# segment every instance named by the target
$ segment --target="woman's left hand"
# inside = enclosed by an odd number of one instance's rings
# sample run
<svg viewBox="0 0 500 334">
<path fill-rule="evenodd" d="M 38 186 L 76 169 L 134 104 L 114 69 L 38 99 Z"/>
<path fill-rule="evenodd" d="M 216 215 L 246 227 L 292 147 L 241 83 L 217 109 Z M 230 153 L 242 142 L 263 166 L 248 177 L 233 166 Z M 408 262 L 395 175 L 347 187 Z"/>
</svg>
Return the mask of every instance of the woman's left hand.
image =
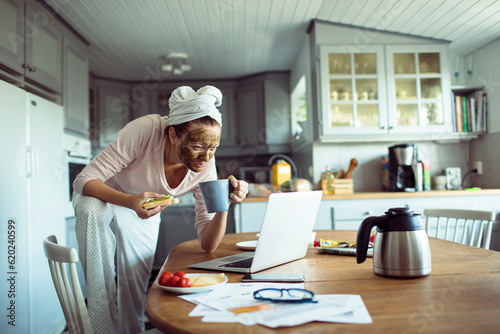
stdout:
<svg viewBox="0 0 500 334">
<path fill-rule="evenodd" d="M 245 199 L 248 193 L 248 184 L 247 182 L 242 180 L 238 180 L 232 175 L 231 174 L 228 178 L 233 188 L 233 191 L 231 192 L 230 197 L 234 203 L 235 202 L 239 203 L 241 202 Z"/>
</svg>

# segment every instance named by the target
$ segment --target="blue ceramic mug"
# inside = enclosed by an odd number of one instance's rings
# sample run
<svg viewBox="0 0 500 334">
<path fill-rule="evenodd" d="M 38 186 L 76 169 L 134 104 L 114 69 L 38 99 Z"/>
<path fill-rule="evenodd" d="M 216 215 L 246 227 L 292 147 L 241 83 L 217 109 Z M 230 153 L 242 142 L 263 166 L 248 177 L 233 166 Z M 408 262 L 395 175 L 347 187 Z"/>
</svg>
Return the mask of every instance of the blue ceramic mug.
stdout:
<svg viewBox="0 0 500 334">
<path fill-rule="evenodd" d="M 219 180 L 215 180 L 211 181 L 203 182 L 199 184 L 203 197 L 207 211 L 208 213 L 221 212 L 227 211 L 229 208 L 229 204 L 231 200 L 229 196 L 232 187 L 228 179 L 223 179 Z"/>
</svg>

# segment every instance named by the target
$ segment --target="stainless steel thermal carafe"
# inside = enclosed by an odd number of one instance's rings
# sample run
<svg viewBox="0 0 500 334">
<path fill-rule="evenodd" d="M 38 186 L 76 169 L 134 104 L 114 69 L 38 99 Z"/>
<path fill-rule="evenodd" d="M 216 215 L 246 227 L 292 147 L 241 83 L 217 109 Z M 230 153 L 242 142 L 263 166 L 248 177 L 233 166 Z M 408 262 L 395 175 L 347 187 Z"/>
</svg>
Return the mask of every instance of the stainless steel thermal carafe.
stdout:
<svg viewBox="0 0 500 334">
<path fill-rule="evenodd" d="M 357 263 L 365 262 L 371 230 L 375 225 L 378 229 L 374 239 L 373 260 L 373 268 L 375 273 L 382 276 L 407 278 L 427 276 L 431 271 L 431 254 L 427 235 L 419 214 L 416 214 L 408 208 L 391 208 L 384 215 L 375 217 L 369 217 L 364 220 L 358 230 L 356 248 L 357 246 Z"/>
</svg>

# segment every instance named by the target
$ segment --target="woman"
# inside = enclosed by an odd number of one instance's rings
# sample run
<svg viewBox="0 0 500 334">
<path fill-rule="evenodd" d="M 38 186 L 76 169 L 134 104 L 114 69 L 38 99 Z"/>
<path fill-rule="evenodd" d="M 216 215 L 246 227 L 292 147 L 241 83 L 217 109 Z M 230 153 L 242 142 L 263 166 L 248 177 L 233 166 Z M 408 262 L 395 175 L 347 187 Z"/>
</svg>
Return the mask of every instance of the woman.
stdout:
<svg viewBox="0 0 500 334">
<path fill-rule="evenodd" d="M 150 198 L 158 198 L 170 195 L 178 197 L 192 191 L 195 199 L 196 227 L 201 247 L 208 253 L 215 251 L 223 236 L 226 228 L 227 212 L 207 213 L 198 183 L 217 179 L 214 155 L 219 144 L 222 121 L 217 107 L 221 105 L 222 97 L 221 91 L 212 86 L 205 86 L 196 92 L 188 86 L 176 88 L 169 101 L 170 116 L 149 115 L 136 119 L 125 126 L 119 133 L 116 140 L 92 160 L 77 177 L 74 183 L 75 195 L 76 229 L 80 257 L 86 276 L 88 292 L 88 308 L 95 333 L 137 333 L 144 330 L 144 303 L 158 236 L 160 213 L 166 206 L 145 210 L 141 205 Z M 229 180 L 235 189 L 230 195 L 233 202 L 241 202 L 248 192 L 248 184 L 230 175 Z"/>
</svg>

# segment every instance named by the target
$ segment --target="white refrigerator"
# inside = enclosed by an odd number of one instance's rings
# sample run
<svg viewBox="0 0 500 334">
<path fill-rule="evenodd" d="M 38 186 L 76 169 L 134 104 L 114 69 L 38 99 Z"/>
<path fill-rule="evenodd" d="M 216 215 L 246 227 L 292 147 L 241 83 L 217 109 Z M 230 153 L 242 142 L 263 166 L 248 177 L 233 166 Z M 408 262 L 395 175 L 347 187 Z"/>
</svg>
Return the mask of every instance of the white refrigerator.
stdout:
<svg viewBox="0 0 500 334">
<path fill-rule="evenodd" d="M 64 194 L 67 176 L 63 151 L 63 111 L 61 106 L 25 91 L 13 85 L 0 80 L 0 218 L 0 245 L 1 249 L 0 266 L 1 270 L 0 289 L 0 333 L 61 333 L 65 326 L 64 316 L 56 294 L 42 244 L 45 237 L 55 234 L 60 243 L 65 243 Z"/>
</svg>

